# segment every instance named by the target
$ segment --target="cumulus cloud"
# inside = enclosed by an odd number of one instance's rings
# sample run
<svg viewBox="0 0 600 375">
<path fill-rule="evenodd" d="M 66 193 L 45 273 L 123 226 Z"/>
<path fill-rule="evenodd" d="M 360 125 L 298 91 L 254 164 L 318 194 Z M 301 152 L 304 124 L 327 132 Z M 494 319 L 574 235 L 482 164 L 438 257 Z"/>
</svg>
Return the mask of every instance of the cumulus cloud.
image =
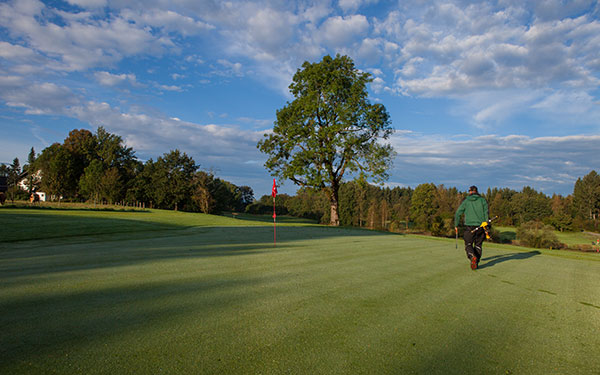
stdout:
<svg viewBox="0 0 600 375">
<path fill-rule="evenodd" d="M 417 14 L 398 11 L 390 13 L 386 18 L 375 22 L 374 30 L 387 39 L 402 46 L 397 56 L 399 77 L 396 83 L 398 91 L 414 95 L 435 96 L 456 96 L 481 89 L 540 88 L 562 85 L 584 88 L 596 87 L 600 83 L 595 71 L 589 68 L 589 61 L 597 61 L 600 48 L 600 22 L 586 15 L 574 18 L 546 19 L 518 4 L 504 8 L 494 8 L 489 3 L 460 7 L 452 3 L 435 2 L 423 11 Z M 520 22 L 520 14 L 528 14 L 534 20 L 530 25 Z M 564 17 L 573 12 L 565 12 Z"/>
<path fill-rule="evenodd" d="M 365 34 L 368 31 L 369 23 L 366 17 L 362 15 L 352 15 L 347 17 L 337 16 L 328 18 L 321 26 L 320 29 L 319 36 L 325 45 L 332 47 L 346 46 Z"/>
<path fill-rule="evenodd" d="M 144 25 L 139 26 L 121 17 L 98 19 L 84 13 L 82 17 L 63 17 L 65 13 L 54 10 L 35 0 L 21 0 L 16 2 L 0 4 L 0 25 L 8 30 L 13 37 L 24 40 L 28 46 L 48 56 L 55 56 L 60 64 L 56 64 L 53 68 L 67 71 L 82 70 L 115 62 L 127 56 L 132 56 L 143 53 L 160 53 L 166 48 L 172 47 L 173 43 L 168 37 L 154 34 Z M 58 17 L 62 22 L 53 23 L 48 14 Z"/>
<path fill-rule="evenodd" d="M 135 74 L 112 74 L 108 72 L 100 71 L 102 72 L 96 72 L 94 75 L 96 79 L 101 85 L 106 86 L 116 86 L 121 84 L 127 82 L 131 84 L 136 84 L 136 78 Z"/>
<path fill-rule="evenodd" d="M 17 60 L 30 59 L 36 56 L 36 53 L 32 50 L 28 48 L 23 47 L 19 45 L 16 45 L 2 41 L 0 41 L 0 57 L 5 59 L 12 60 Z"/>
<path fill-rule="evenodd" d="M 9 77 L 0 77 L 0 87 L 2 90 L 0 94 L 0 98 L 10 107 L 24 108 L 26 114 L 33 114 L 37 115 L 44 114 L 65 114 L 68 108 L 79 103 L 79 98 L 69 88 L 52 83 L 30 83 L 19 77 Z"/>
<path fill-rule="evenodd" d="M 144 9 L 130 10 L 132 9 L 123 9 L 120 14 L 124 19 L 143 25 L 162 29 L 168 32 L 177 32 L 184 36 L 194 35 L 207 30 L 213 30 L 215 26 L 188 16 L 182 15 L 174 11 L 169 10 L 153 9 L 148 10 Z"/>
<path fill-rule="evenodd" d="M 264 51 L 272 53 L 282 47 L 291 40 L 294 33 L 294 29 L 298 21 L 298 17 L 289 12 L 283 12 L 268 8 L 259 10 L 248 18 L 248 35 L 254 44 Z"/>
</svg>

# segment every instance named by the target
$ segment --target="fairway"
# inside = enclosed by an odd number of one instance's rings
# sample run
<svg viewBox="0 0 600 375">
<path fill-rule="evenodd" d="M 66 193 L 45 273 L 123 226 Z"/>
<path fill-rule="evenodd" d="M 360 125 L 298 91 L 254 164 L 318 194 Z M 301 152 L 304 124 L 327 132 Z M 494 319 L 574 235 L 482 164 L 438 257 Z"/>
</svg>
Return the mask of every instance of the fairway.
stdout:
<svg viewBox="0 0 600 375">
<path fill-rule="evenodd" d="M 167 211 L 119 212 L 52 210 L 0 209 L 0 223 L 3 232 L 0 241 L 0 374 L 528 374 L 600 374 L 600 254 L 537 250 L 485 243 L 481 269 L 472 272 L 460 243 L 457 250 L 453 240 L 320 226 L 289 220 L 277 228 L 277 247 L 273 243 L 273 227 L 267 222 Z"/>
</svg>

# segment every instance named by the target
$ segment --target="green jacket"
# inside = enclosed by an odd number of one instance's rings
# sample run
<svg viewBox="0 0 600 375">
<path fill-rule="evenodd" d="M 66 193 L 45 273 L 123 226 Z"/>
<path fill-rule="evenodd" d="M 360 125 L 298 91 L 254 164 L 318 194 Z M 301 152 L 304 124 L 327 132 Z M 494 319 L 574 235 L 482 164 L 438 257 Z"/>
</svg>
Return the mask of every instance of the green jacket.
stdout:
<svg viewBox="0 0 600 375">
<path fill-rule="evenodd" d="M 479 226 L 483 222 L 488 220 L 488 204 L 486 200 L 478 194 L 476 193 L 466 197 L 457 210 L 455 216 L 455 227 L 459 226 L 461 214 L 465 214 L 464 224 L 468 226 Z"/>
</svg>

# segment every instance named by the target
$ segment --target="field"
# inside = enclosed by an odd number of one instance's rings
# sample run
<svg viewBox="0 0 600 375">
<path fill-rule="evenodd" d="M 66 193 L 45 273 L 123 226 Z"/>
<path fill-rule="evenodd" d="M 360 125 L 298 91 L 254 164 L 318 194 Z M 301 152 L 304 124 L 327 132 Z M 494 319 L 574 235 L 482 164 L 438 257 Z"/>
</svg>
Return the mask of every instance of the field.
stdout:
<svg viewBox="0 0 600 375">
<path fill-rule="evenodd" d="M 0 374 L 10 374 L 512 374 L 535 374 L 600 373 L 600 258 L 599 254 L 527 249 L 505 245 L 485 244 L 481 269 L 471 272 L 464 251 L 451 240 L 350 229 L 323 227 L 285 217 L 277 229 L 277 247 L 273 243 L 273 229 L 268 218 L 232 218 L 152 210 L 132 212 L 82 210 L 0 209 L 0 330 Z"/>
</svg>

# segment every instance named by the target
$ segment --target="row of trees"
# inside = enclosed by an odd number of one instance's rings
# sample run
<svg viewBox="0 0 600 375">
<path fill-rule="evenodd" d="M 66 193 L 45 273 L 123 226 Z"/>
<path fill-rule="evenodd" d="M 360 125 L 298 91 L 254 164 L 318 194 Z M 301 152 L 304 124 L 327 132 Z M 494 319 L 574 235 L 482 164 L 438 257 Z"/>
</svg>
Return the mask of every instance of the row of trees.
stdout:
<svg viewBox="0 0 600 375">
<path fill-rule="evenodd" d="M 62 144 L 56 143 L 47 148 L 38 156 L 31 150 L 27 163 L 21 168 L 19 160 L 15 159 L 11 165 L 1 167 L 0 174 L 7 176 L 9 188 L 8 199 L 26 199 L 31 192 L 40 190 L 57 199 L 61 197 L 73 201 L 108 202 L 143 202 L 148 207 L 214 213 L 231 210 L 253 213 L 269 213 L 272 209 L 272 197 L 266 196 L 255 202 L 252 189 L 247 186 L 238 186 L 218 178 L 213 173 L 201 170 L 192 158 L 176 149 L 144 164 L 136 158 L 133 149 L 124 146 L 121 137 L 110 133 L 101 127 L 94 134 L 87 130 L 72 130 Z M 456 189 L 430 183 L 420 185 L 415 188 L 383 188 L 369 184 L 363 179 L 340 183 L 338 196 L 339 208 L 336 212 L 340 225 L 395 231 L 411 228 L 443 236 L 453 236 L 455 210 L 466 195 Z M 548 196 L 530 187 L 524 187 L 520 192 L 507 188 L 492 188 L 483 194 L 489 204 L 490 214 L 499 216 L 499 224 L 518 226 L 533 221 L 538 221 L 562 231 L 587 229 L 597 231 L 600 214 L 600 177 L 594 170 L 575 182 L 573 193 L 565 197 L 560 195 Z M 283 194 L 277 196 L 278 213 L 314 219 L 324 223 L 331 223 L 331 198 L 327 191 L 310 188 L 301 188 L 294 197 Z M 27 189 L 20 189 L 18 184 L 25 174 Z"/>
<path fill-rule="evenodd" d="M 143 202 L 146 207 L 213 213 L 217 213 L 225 210 L 242 210 L 254 200 L 252 188 L 245 186 L 238 186 L 218 178 L 211 172 L 203 171 L 190 156 L 175 149 L 155 159 L 151 159 L 143 163 L 136 158 L 133 149 L 125 146 L 120 136 L 108 132 L 100 126 L 95 134 L 85 129 L 71 131 L 62 144 L 57 143 L 45 148 L 37 158 L 32 147 L 26 166 L 21 169 L 18 158 L 9 166 L 4 166 L 4 173 L 8 175 L 9 189 L 9 197 L 27 197 L 34 191 L 44 191 L 50 199 L 115 203 L 120 202 Z M 24 178 L 26 189 L 20 188 L 19 183 Z"/>
<path fill-rule="evenodd" d="M 371 185 L 363 181 L 351 181 L 341 184 L 339 196 L 340 206 L 339 213 L 341 225 L 365 227 L 373 229 L 396 231 L 411 228 L 442 236 L 454 236 L 454 213 L 467 194 L 456 189 L 430 183 L 420 185 L 415 188 L 383 188 Z M 556 194 L 550 197 L 530 187 L 524 187 L 520 192 L 507 188 L 490 188 L 482 195 L 488 200 L 490 215 L 499 215 L 498 224 L 503 225 L 518 226 L 530 222 L 541 222 L 562 231 L 587 229 L 597 231 L 600 217 L 600 177 L 594 170 L 579 180 L 575 183 L 573 194 L 566 197 Z M 295 196 L 277 195 L 277 208 L 279 212 L 318 220 L 323 223 L 329 223 L 329 200 L 324 193 L 311 189 L 300 189 Z M 266 213 L 272 210 L 272 201 L 270 196 L 264 196 L 246 209 L 253 213 Z"/>
</svg>

